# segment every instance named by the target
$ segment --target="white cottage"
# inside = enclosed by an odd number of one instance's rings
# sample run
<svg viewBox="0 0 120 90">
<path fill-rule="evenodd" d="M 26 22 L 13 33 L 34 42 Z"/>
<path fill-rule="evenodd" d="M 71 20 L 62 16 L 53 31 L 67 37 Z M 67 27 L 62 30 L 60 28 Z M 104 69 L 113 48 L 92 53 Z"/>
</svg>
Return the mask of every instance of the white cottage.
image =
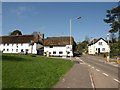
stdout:
<svg viewBox="0 0 120 90">
<path fill-rule="evenodd" d="M 73 56 L 73 48 L 74 40 L 72 36 L 71 39 L 71 45 L 70 42 L 70 37 L 49 37 L 45 39 L 44 42 L 44 55 L 48 55 L 49 54 L 51 56 L 66 56 L 64 57 L 69 56 Z"/>
<path fill-rule="evenodd" d="M 2 36 L 1 35 L 0 40 L 2 40 L 2 42 L 0 42 L 0 51 L 3 53 L 30 53 L 37 54 L 38 43 L 36 43 L 34 35 L 19 35 L 15 36 Z"/>
<path fill-rule="evenodd" d="M 107 44 L 107 40 L 106 42 L 103 38 L 98 38 L 100 39 L 93 39 L 89 45 L 88 46 L 88 54 L 92 54 L 101 53 L 105 53 L 110 51 L 109 45 Z"/>
</svg>

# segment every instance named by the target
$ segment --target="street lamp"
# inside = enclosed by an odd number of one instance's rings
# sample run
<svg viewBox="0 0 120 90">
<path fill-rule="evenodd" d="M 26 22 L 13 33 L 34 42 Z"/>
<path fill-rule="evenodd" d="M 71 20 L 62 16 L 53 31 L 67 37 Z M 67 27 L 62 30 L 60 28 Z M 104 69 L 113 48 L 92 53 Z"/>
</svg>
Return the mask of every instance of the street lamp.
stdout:
<svg viewBox="0 0 120 90">
<path fill-rule="evenodd" d="M 70 17 L 70 59 L 71 61 L 71 57 L 72 45 L 71 39 L 72 35 L 72 19 Z M 78 19 L 82 18 L 80 17 L 76 18 Z"/>
<path fill-rule="evenodd" d="M 108 46 L 108 53 L 107 58 L 107 62 L 109 62 L 110 56 L 110 49 L 109 42 L 110 34 L 107 34 Z"/>
</svg>

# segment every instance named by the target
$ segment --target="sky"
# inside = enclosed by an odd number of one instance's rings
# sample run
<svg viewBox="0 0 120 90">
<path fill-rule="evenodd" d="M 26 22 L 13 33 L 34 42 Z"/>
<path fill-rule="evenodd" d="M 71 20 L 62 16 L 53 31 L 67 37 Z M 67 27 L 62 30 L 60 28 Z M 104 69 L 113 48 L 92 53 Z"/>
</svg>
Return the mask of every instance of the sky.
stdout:
<svg viewBox="0 0 120 90">
<path fill-rule="evenodd" d="M 103 21 L 104 18 L 106 18 L 106 10 L 112 9 L 112 8 L 117 6 L 117 2 L 3 2 L 2 5 L 2 35 L 8 35 L 9 33 L 10 32 L 15 30 L 18 29 L 23 33 L 21 34 L 31 34 L 35 31 L 43 33 L 45 35 L 45 39 L 47 37 L 69 36 L 70 34 L 70 18 L 72 21 L 72 25 L 71 23 L 72 29 L 72 35 L 74 38 L 76 42 L 80 42 L 86 39 L 85 38 L 85 37 L 94 38 L 98 38 L 102 37 L 105 38 L 108 33 L 109 29 L 110 31 L 110 26 Z M 77 19 L 80 15 L 81 19 Z"/>
</svg>

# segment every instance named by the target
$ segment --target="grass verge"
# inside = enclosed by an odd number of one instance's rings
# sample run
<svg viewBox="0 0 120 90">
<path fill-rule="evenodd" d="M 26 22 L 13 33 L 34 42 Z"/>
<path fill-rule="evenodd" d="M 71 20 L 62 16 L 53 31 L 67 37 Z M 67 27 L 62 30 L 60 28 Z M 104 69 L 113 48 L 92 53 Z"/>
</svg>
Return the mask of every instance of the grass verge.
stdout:
<svg viewBox="0 0 120 90">
<path fill-rule="evenodd" d="M 33 57 L 29 55 L 11 54 L 3 54 L 2 57 L 2 87 L 5 88 L 52 88 L 68 70 L 72 67 L 74 63 L 68 60 L 52 58 L 43 57 L 37 56 L 38 57 Z"/>
</svg>

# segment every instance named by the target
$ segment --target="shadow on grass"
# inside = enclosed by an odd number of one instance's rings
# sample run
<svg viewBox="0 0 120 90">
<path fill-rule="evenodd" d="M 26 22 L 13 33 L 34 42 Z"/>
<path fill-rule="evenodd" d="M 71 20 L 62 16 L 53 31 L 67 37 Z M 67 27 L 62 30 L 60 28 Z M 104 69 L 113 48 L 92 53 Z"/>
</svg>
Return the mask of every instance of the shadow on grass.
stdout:
<svg viewBox="0 0 120 90">
<path fill-rule="evenodd" d="M 6 56 L 2 55 L 2 61 L 31 61 L 31 60 L 23 58 L 16 56 Z"/>
</svg>

